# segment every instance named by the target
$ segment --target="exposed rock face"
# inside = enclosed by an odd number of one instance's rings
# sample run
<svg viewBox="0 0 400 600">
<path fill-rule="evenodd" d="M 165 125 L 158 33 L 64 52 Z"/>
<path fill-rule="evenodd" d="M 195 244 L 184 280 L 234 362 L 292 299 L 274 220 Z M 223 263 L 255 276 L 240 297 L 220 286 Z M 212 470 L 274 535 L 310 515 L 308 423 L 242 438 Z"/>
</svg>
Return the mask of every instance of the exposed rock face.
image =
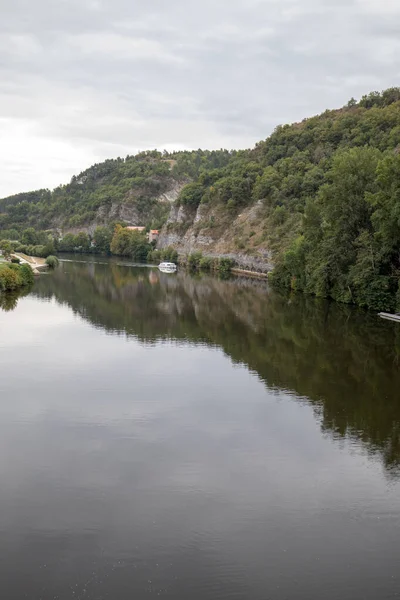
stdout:
<svg viewBox="0 0 400 600">
<path fill-rule="evenodd" d="M 110 208 L 107 209 L 107 206 L 103 206 L 98 209 L 95 226 L 99 224 L 105 224 L 111 221 L 122 220 L 126 222 L 130 225 L 142 225 L 138 221 L 140 220 L 137 208 L 133 203 L 112 203 Z"/>
<path fill-rule="evenodd" d="M 176 201 L 184 185 L 189 182 L 187 181 L 180 182 L 174 181 L 173 182 L 170 189 L 163 193 L 156 199 L 160 202 L 167 202 L 171 204 Z"/>
<path fill-rule="evenodd" d="M 202 252 L 205 256 L 216 257 L 226 257 L 235 260 L 238 266 L 244 269 L 265 272 L 272 270 L 273 266 L 271 252 L 261 244 L 251 246 L 250 252 L 239 251 L 235 239 L 236 232 L 250 231 L 254 237 L 260 225 L 259 213 L 262 206 L 262 202 L 258 202 L 252 206 L 245 209 L 239 215 L 235 215 L 230 219 L 224 211 L 224 222 L 221 226 L 221 215 L 215 206 L 211 207 L 206 204 L 200 204 L 196 212 L 183 206 L 172 205 L 169 217 L 161 232 L 157 245 L 159 249 L 171 246 L 175 247 L 181 255 L 187 255 L 193 252 Z"/>
</svg>

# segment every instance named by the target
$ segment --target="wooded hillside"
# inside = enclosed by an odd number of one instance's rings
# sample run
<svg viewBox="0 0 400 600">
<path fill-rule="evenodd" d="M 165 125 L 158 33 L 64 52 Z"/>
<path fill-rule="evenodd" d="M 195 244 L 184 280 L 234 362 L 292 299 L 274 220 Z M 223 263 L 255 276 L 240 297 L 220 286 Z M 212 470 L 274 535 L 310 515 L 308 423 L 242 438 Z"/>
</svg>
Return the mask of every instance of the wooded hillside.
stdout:
<svg viewBox="0 0 400 600">
<path fill-rule="evenodd" d="M 216 239 L 224 233 L 239 251 L 255 255 L 267 250 L 271 253 L 275 268 L 273 278 L 278 285 L 375 309 L 400 309 L 399 279 L 400 271 L 400 88 L 392 88 L 380 93 L 374 91 L 357 102 L 353 99 L 340 110 L 330 110 L 296 124 L 279 126 L 270 137 L 251 150 L 229 152 L 225 150 L 172 153 L 147 152 L 95 165 L 52 192 L 43 190 L 0 200 L 0 229 L 18 236 L 25 227 L 33 226 L 39 229 L 58 227 L 78 229 L 112 220 L 115 206 L 135 206 L 133 214 L 140 224 L 160 228 L 167 220 L 172 203 L 162 201 L 162 194 L 179 182 L 180 189 L 173 204 L 185 209 L 175 224 L 171 218 L 164 229 L 176 231 L 178 238 L 191 227 L 194 239 Z M 235 218 L 250 207 L 254 207 L 256 218 L 254 228 L 233 226 Z"/>
</svg>

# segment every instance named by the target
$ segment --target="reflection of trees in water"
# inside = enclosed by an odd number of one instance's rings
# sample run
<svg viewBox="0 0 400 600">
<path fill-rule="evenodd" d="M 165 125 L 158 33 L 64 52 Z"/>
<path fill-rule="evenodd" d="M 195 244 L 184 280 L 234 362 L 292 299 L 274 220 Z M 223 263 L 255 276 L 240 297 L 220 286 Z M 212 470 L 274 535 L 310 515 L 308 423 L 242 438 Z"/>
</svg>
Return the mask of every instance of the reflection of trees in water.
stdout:
<svg viewBox="0 0 400 600">
<path fill-rule="evenodd" d="M 66 303 L 77 313 L 98 327 L 134 336 L 148 343 L 161 339 L 184 340 L 219 346 L 236 362 L 246 364 L 271 388 L 288 390 L 306 398 L 313 405 L 324 430 L 339 436 L 353 437 L 364 442 L 370 452 L 380 452 L 387 469 L 400 466 L 400 372 L 399 367 L 400 329 L 398 325 L 381 321 L 375 315 L 352 308 L 302 296 L 285 297 L 267 291 L 264 283 L 241 280 L 221 281 L 212 277 L 194 278 L 181 273 L 171 276 L 145 269 L 135 269 L 114 265 L 90 265 L 69 263 L 51 276 L 39 279 L 33 291 L 39 297 L 54 297 L 61 303 Z"/>
<path fill-rule="evenodd" d="M 10 311 L 14 310 L 17 306 L 19 298 L 23 297 L 29 294 L 31 290 L 31 285 L 26 287 L 20 288 L 16 290 L 8 292 L 0 292 L 0 310 L 6 311 Z"/>
</svg>

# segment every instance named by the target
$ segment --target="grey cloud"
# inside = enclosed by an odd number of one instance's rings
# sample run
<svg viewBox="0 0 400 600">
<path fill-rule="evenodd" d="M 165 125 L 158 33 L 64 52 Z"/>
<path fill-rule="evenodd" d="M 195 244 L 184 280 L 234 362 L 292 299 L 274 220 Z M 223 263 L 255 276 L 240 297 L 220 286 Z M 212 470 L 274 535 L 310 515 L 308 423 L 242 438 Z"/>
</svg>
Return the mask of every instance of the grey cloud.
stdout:
<svg viewBox="0 0 400 600">
<path fill-rule="evenodd" d="M 398 1 L 357 0 L 205 0 L 201 3 L 185 0 L 154 0 L 150 3 L 144 0 L 45 0 L 8 2 L 0 0 L 2 19 L 0 23 L 0 134 L 4 143 L 0 155 L 3 164 L 0 195 L 36 187 L 46 181 L 51 187 L 97 160 L 156 146 L 160 148 L 247 147 L 268 135 L 278 123 L 298 120 L 329 108 L 341 106 L 352 96 L 358 97 L 372 89 L 381 89 L 397 84 L 399 77 L 399 42 L 396 21 L 400 14 Z"/>
</svg>

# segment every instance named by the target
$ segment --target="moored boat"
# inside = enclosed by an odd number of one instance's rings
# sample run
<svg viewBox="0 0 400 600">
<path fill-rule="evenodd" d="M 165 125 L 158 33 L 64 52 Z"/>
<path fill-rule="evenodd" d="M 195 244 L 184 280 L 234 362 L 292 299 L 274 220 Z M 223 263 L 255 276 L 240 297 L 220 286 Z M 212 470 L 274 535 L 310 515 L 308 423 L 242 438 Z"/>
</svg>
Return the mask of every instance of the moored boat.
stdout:
<svg viewBox="0 0 400 600">
<path fill-rule="evenodd" d="M 159 264 L 158 267 L 161 272 L 168 273 L 172 273 L 176 271 L 177 269 L 177 267 L 175 263 L 169 262 L 163 262 Z"/>
</svg>

